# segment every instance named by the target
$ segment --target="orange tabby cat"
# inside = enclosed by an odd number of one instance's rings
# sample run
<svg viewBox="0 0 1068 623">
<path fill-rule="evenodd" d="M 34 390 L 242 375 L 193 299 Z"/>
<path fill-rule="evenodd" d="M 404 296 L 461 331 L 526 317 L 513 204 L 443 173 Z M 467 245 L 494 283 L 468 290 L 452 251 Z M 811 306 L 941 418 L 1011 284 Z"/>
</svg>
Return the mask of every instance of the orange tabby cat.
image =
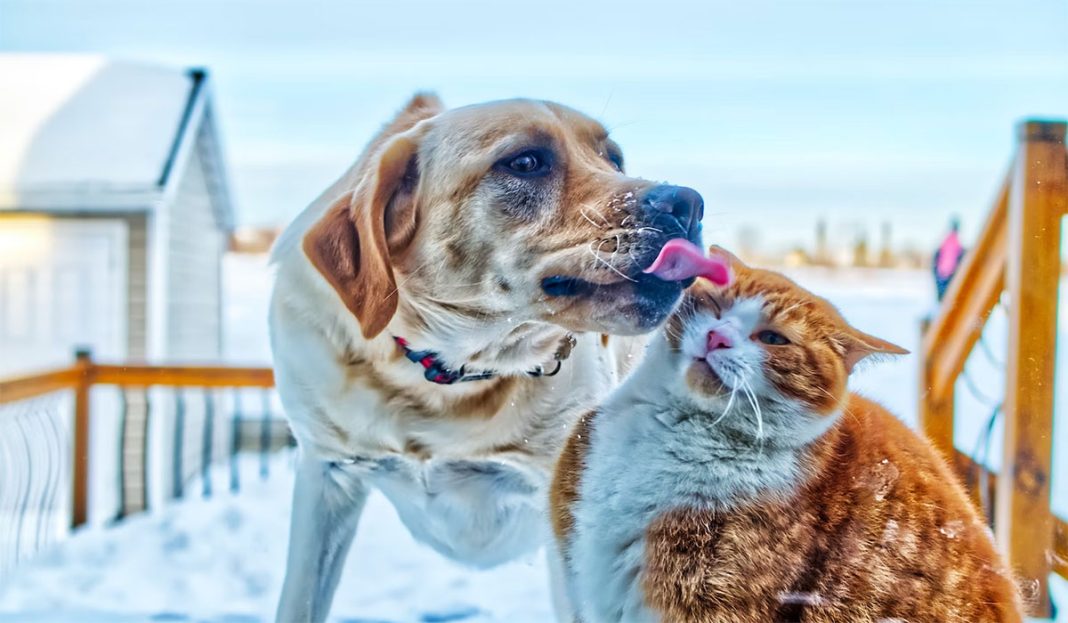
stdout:
<svg viewBox="0 0 1068 623">
<path fill-rule="evenodd" d="M 559 461 L 551 493 L 554 523 L 572 609 L 586 623 L 649 621 L 696 622 L 848 622 L 973 623 L 1022 621 L 1013 578 L 995 550 L 990 533 L 952 474 L 930 445 L 880 406 L 847 391 L 847 378 L 858 361 L 872 354 L 903 354 L 903 349 L 852 328 L 831 305 L 778 274 L 750 268 L 731 258 L 735 281 L 723 290 L 699 281 L 635 371 L 599 410 L 580 420 Z"/>
</svg>

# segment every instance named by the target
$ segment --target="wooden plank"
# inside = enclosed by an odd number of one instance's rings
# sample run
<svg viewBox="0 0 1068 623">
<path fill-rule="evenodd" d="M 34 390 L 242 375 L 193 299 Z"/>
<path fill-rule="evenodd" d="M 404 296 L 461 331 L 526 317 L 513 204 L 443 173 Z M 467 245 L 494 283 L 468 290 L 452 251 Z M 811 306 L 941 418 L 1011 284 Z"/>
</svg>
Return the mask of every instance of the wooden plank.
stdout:
<svg viewBox="0 0 1068 623">
<path fill-rule="evenodd" d="M 91 374 L 93 383 L 135 386 L 253 387 L 266 388 L 274 387 L 273 371 L 267 367 L 191 366 L 111 365 L 92 364 L 87 371 L 77 365 L 71 367 L 0 380 L 0 405 L 23 400 L 65 389 L 75 389 L 83 374 Z"/>
<path fill-rule="evenodd" d="M 998 482 L 995 526 L 999 544 L 1014 571 L 1026 582 L 1038 582 L 1037 598 L 1029 605 L 1031 616 L 1049 617 L 1048 577 L 1054 525 L 1050 507 L 1050 483 L 1058 293 L 1060 274 L 1061 219 L 1067 207 L 1068 185 L 1066 178 L 1065 124 L 1033 121 L 1023 123 L 1009 209 L 1009 254 L 1006 274 L 1009 297 L 1009 348 L 1007 364 L 1004 447 L 1002 477 Z"/>
<path fill-rule="evenodd" d="M 988 471 L 962 452 L 956 450 L 953 467 L 968 489 L 969 496 L 977 508 L 981 508 L 979 501 L 979 493 L 976 487 L 980 480 L 979 474 L 985 471 L 988 490 L 988 499 L 993 502 L 998 478 L 997 474 Z M 1053 516 L 1054 528 L 1052 545 L 1048 556 L 1051 566 L 1051 571 L 1068 580 L 1068 520 Z"/>
<path fill-rule="evenodd" d="M 925 361 L 930 368 L 930 385 L 923 387 L 937 398 L 945 397 L 961 373 L 968 357 L 979 338 L 988 317 L 1004 290 L 1005 268 L 1008 250 L 1007 219 L 1012 175 L 1007 175 L 992 209 L 977 241 L 965 256 L 960 269 L 951 282 L 936 317 L 925 334 L 922 349 Z"/>
<path fill-rule="evenodd" d="M 1068 579 L 1068 523 L 1063 519 L 1055 517 L 1054 520 L 1055 525 L 1052 551 L 1050 555 L 1052 570 L 1063 578 Z"/>
<path fill-rule="evenodd" d="M 74 388 L 79 377 L 79 371 L 73 367 L 65 368 L 12 378 L 5 380 L 0 380 L 0 405 L 32 398 L 54 392 Z"/>
<path fill-rule="evenodd" d="M 919 424 L 922 431 L 946 460 L 952 459 L 954 450 L 955 390 L 952 385 L 938 393 L 934 388 L 934 377 L 935 373 L 932 360 L 926 360 L 921 363 L 920 374 L 921 392 L 919 410 Z"/>
<path fill-rule="evenodd" d="M 974 246 L 966 255 L 959 271 L 952 281 L 936 317 L 923 327 L 923 339 L 920 354 L 920 396 L 918 412 L 920 428 L 947 460 L 953 460 L 955 383 L 981 334 L 987 318 L 998 301 L 1004 288 L 1004 267 L 1008 249 L 1006 227 L 1011 181 L 1011 171 L 1006 176 L 994 206 Z"/>
<path fill-rule="evenodd" d="M 983 493 L 980 489 L 981 484 L 985 483 L 986 488 L 985 495 L 987 501 L 990 506 L 995 505 L 997 474 L 993 473 L 964 453 L 958 450 L 954 450 L 953 457 L 951 464 L 961 481 L 965 485 L 967 492 L 975 507 L 982 514 L 987 509 L 983 509 Z M 983 517 L 990 523 L 993 518 L 992 514 Z"/>
<path fill-rule="evenodd" d="M 77 351 L 76 356 L 75 369 L 77 376 L 75 391 L 72 449 L 72 473 L 71 482 L 72 490 L 71 527 L 76 528 L 86 523 L 88 514 L 88 489 L 90 457 L 89 453 L 90 441 L 90 393 L 93 380 L 93 366 L 89 351 Z"/>
<path fill-rule="evenodd" d="M 95 379 L 96 383 L 121 385 L 135 387 L 160 386 L 227 387 L 252 387 L 269 388 L 274 386 L 273 372 L 270 368 L 252 367 L 202 366 L 105 365 L 95 365 Z"/>
</svg>

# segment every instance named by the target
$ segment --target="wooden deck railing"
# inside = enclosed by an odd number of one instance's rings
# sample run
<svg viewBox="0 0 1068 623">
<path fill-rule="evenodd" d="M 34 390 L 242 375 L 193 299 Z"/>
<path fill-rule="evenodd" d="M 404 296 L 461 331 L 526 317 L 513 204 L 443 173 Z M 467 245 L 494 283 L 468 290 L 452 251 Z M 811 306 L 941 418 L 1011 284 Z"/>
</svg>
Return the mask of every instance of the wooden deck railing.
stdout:
<svg viewBox="0 0 1068 623">
<path fill-rule="evenodd" d="M 1065 145 L 1066 123 L 1028 120 L 1019 126 L 1017 155 L 980 235 L 946 293 L 940 312 L 926 329 L 922 349 L 919 421 L 926 434 L 972 486 L 975 499 L 984 480 L 994 492 L 993 522 L 997 541 L 1017 575 L 1039 587 L 1031 602 L 1032 615 L 1049 616 L 1048 577 L 1051 571 L 1068 578 L 1068 522 L 1051 514 L 1050 493 L 1058 293 L 1061 270 L 1061 219 L 1068 211 L 1068 152 Z M 1009 328 L 1003 413 L 1005 427 L 1001 474 L 997 477 L 954 448 L 954 416 L 955 386 L 992 310 L 1006 294 Z"/>
<path fill-rule="evenodd" d="M 94 362 L 88 352 L 78 352 L 71 366 L 0 381 L 0 430 L 15 430 L 20 436 L 18 442 L 0 443 L 0 457 L 8 462 L 8 446 L 20 446 L 22 479 L 43 471 L 31 445 L 41 433 L 23 431 L 25 423 L 14 424 L 17 418 L 36 420 L 48 417 L 61 424 L 51 426 L 65 437 L 49 445 L 70 448 L 70 453 L 62 468 L 68 473 L 60 480 L 55 477 L 56 466 L 48 466 L 49 479 L 67 481 L 71 528 L 81 526 L 89 517 L 89 495 L 93 389 L 109 387 L 118 390 L 119 436 L 116 446 L 118 453 L 118 508 L 112 517 L 119 518 L 148 506 L 147 430 L 150 412 L 154 418 L 166 412 L 172 425 L 170 431 L 172 480 L 165 497 L 181 497 L 191 469 L 202 477 L 204 495 L 211 494 L 209 467 L 224 458 L 232 460 L 231 488 L 238 488 L 237 452 L 250 449 L 261 453 L 260 474 L 267 474 L 267 452 L 292 442 L 284 423 L 272 407 L 273 372 L 265 367 L 199 366 L 163 366 L 136 364 L 110 364 Z M 19 550 L 23 536 L 21 525 L 29 512 L 35 511 L 29 499 L 39 497 L 42 510 L 47 505 L 41 485 L 4 482 L 15 493 L 6 497 L 0 512 L 13 516 L 20 526 L 14 534 L 0 535 L 8 546 Z M 197 405 L 202 416 L 201 431 L 192 431 L 202 444 L 192 450 L 200 465 L 190 465 L 184 441 L 189 435 L 186 421 L 194 406 L 187 399 L 189 392 L 199 392 Z M 215 431 L 221 417 L 215 413 L 229 404 L 228 455 L 212 454 L 218 440 Z M 252 408 L 256 417 L 242 416 L 242 397 L 235 394 L 223 402 L 218 392 L 254 391 L 261 395 Z M 52 400 L 44 408 L 26 408 L 39 400 L 69 395 L 70 414 L 56 414 L 60 400 Z M 134 404 L 140 405 L 139 429 L 132 427 Z M 126 491 L 141 491 L 141 498 L 129 504 Z M 171 394 L 163 398 L 149 395 L 166 387 Z M 56 496 L 55 485 L 43 486 Z M 138 459 L 140 464 L 131 464 L 130 457 Z M 40 521 L 43 510 L 35 515 Z"/>
</svg>

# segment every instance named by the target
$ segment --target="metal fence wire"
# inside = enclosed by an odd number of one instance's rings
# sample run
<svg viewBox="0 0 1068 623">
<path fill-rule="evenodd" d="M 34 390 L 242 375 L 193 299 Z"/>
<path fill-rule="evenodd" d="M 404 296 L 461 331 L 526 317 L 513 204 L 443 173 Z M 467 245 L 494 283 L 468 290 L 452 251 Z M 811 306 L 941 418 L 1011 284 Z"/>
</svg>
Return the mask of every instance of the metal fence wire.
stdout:
<svg viewBox="0 0 1068 623">
<path fill-rule="evenodd" d="M 0 406 L 0 581 L 7 577 L 15 566 L 50 544 L 62 535 L 68 518 L 70 458 L 69 411 L 64 405 L 70 400 L 65 391 Z"/>
<path fill-rule="evenodd" d="M 158 387 L 152 388 L 121 386 L 107 389 L 118 392 L 118 419 L 115 484 L 118 496 L 115 521 L 148 509 L 154 500 L 183 498 L 192 494 L 209 497 L 227 489 L 232 492 L 240 491 L 242 474 L 239 468 L 239 455 L 259 455 L 259 477 L 268 477 L 267 465 L 271 454 L 294 443 L 285 422 L 273 407 L 275 392 L 271 389 L 246 388 Z M 224 489 L 222 476 L 215 468 L 222 465 L 228 466 Z M 162 438 L 162 444 L 151 444 L 148 438 L 153 435 Z M 153 455 L 153 449 L 160 449 L 160 456 Z"/>
<path fill-rule="evenodd" d="M 995 427 L 1002 414 L 1004 403 L 1004 396 L 993 397 L 981 389 L 973 377 L 967 362 L 960 375 L 961 384 L 973 398 L 987 411 L 972 451 L 969 456 L 980 465 L 987 466 Z M 980 469 L 977 475 L 977 482 L 968 482 L 969 486 L 978 490 L 980 510 L 988 523 L 992 523 L 994 516 L 993 501 L 990 497 L 989 472 L 985 469 Z M 977 341 L 978 348 L 969 356 L 969 362 L 981 352 L 986 366 L 995 369 L 1002 378 L 1005 373 L 1005 365 L 1003 357 L 997 356 L 988 341 L 986 335 L 990 324 L 986 324 Z M 1007 306 L 1002 298 L 997 302 L 993 311 L 1007 315 Z"/>
<path fill-rule="evenodd" d="M 0 381 L 0 584 L 20 564 L 86 521 L 106 526 L 158 505 L 193 495 L 207 497 L 241 490 L 243 476 L 267 478 L 270 454 L 296 444 L 281 413 L 281 407 L 268 369 L 184 366 L 98 365 L 82 354 L 74 367 Z M 75 447 L 84 448 L 86 458 L 74 459 Z M 243 455 L 256 457 L 252 463 L 240 460 Z"/>
</svg>

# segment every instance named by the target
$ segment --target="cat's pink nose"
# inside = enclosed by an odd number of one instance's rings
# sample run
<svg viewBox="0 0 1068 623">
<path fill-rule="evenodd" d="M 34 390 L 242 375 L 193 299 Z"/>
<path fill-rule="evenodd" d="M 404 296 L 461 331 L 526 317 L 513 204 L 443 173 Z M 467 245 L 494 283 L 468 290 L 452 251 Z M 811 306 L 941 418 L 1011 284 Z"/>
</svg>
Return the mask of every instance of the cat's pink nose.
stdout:
<svg viewBox="0 0 1068 623">
<path fill-rule="evenodd" d="M 731 340 L 725 335 L 712 329 L 708 334 L 707 338 L 707 349 L 709 352 L 720 349 L 731 348 L 732 344 Z"/>
</svg>

